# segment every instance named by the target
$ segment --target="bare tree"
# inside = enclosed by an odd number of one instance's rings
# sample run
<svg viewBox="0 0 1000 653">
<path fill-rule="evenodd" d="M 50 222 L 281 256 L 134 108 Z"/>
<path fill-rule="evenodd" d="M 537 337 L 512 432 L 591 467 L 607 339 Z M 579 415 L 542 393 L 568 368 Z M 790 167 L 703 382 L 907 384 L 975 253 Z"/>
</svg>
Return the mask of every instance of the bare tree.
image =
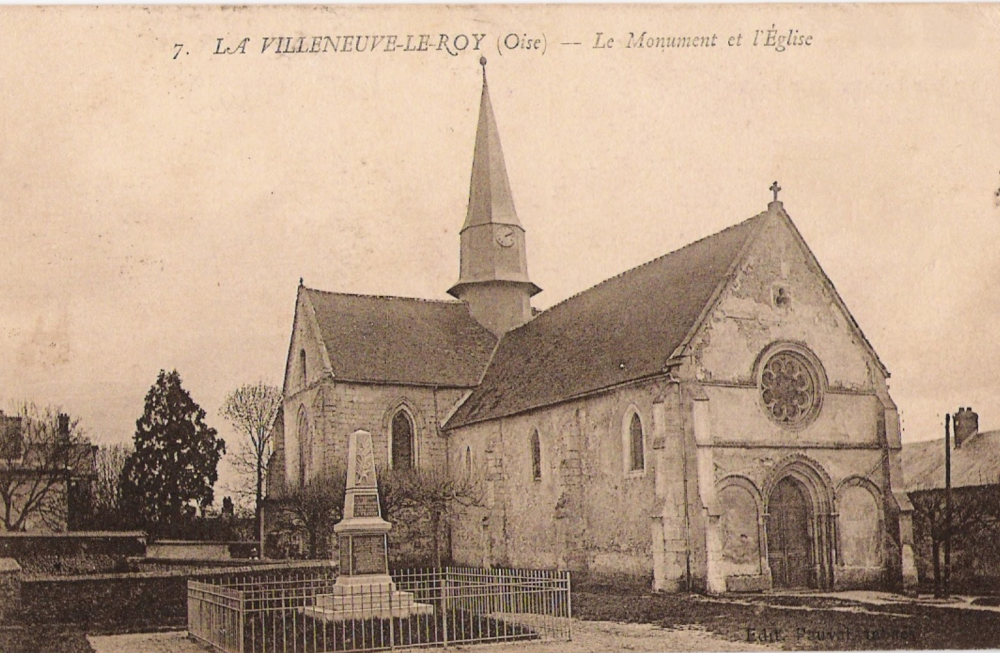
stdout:
<svg viewBox="0 0 1000 653">
<path fill-rule="evenodd" d="M 482 471 L 474 469 L 464 473 L 452 474 L 436 467 L 431 469 L 382 470 L 378 476 L 380 496 L 384 515 L 392 516 L 406 510 L 427 516 L 432 533 L 432 543 L 435 566 L 442 566 L 443 548 L 441 543 L 442 527 L 450 524 L 466 508 L 485 506 L 485 485 Z"/>
<path fill-rule="evenodd" d="M 7 531 L 20 531 L 37 524 L 53 530 L 64 530 L 67 526 L 72 481 L 79 477 L 92 478 L 94 465 L 94 448 L 80 435 L 78 421 L 50 407 L 41 409 L 32 404 L 24 404 L 18 408 L 14 417 L 3 415 L 0 423 L 0 522 Z"/>
<path fill-rule="evenodd" d="M 309 479 L 303 486 L 291 492 L 283 501 L 283 511 L 290 520 L 293 527 L 305 531 L 308 537 L 310 558 L 316 558 L 319 553 L 319 544 L 331 535 L 334 525 L 343 518 L 346 483 L 346 474 L 343 468 L 336 469 L 318 474 Z"/>
<path fill-rule="evenodd" d="M 132 450 L 130 446 L 122 443 L 99 446 L 96 455 L 96 480 L 94 488 L 94 524 L 100 528 L 120 528 L 126 526 L 128 521 L 127 516 L 123 514 L 121 502 L 121 477 L 127 460 Z"/>
<path fill-rule="evenodd" d="M 241 386 L 226 397 L 220 414 L 231 423 L 241 437 L 230 458 L 230 462 L 243 480 L 242 486 L 232 488 L 238 499 L 253 496 L 256 528 L 260 533 L 266 467 L 273 450 L 272 431 L 274 421 L 282 402 L 282 394 L 279 388 L 260 382 Z"/>
<path fill-rule="evenodd" d="M 919 491 L 908 493 L 914 508 L 914 522 L 916 539 L 929 539 L 931 544 L 935 596 L 943 596 L 947 591 L 947 581 L 943 578 L 940 559 L 943 543 L 949 539 L 959 546 L 968 546 L 985 537 L 991 540 L 1000 532 L 1000 492 L 997 485 L 962 487 L 953 489 L 950 525 L 948 520 L 945 494 L 943 490 Z"/>
</svg>

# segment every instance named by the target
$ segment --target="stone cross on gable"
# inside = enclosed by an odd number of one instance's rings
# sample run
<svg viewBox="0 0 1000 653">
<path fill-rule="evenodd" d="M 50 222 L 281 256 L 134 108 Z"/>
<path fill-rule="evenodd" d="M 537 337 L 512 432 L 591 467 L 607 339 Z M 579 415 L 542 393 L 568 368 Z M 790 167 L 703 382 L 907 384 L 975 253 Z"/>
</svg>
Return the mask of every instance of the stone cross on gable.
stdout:
<svg viewBox="0 0 1000 653">
<path fill-rule="evenodd" d="M 774 200 L 772 201 L 778 202 L 778 193 L 782 190 L 777 181 L 774 181 L 772 185 L 768 188 L 773 192 Z"/>
</svg>

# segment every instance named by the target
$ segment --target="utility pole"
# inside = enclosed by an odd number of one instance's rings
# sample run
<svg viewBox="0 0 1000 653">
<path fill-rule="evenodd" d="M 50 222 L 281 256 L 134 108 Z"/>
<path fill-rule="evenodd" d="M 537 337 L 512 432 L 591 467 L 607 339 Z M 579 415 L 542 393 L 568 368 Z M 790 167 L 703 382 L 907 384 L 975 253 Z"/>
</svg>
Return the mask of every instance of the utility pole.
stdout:
<svg viewBox="0 0 1000 653">
<path fill-rule="evenodd" d="M 951 442 L 950 431 L 951 415 L 946 413 L 945 422 L 945 507 L 944 574 L 943 593 L 944 597 L 948 597 L 950 593 L 951 552 L 952 520 L 951 459 Z"/>
</svg>

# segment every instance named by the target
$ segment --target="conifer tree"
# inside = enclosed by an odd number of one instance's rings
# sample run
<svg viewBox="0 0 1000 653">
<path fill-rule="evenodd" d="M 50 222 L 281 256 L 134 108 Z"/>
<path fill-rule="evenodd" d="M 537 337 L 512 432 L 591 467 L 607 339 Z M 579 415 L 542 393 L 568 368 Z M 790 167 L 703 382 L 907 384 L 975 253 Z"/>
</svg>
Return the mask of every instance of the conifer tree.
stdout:
<svg viewBox="0 0 1000 653">
<path fill-rule="evenodd" d="M 159 532 L 181 522 L 186 509 L 195 504 L 202 508 L 211 504 L 214 498 L 213 486 L 217 479 L 217 465 L 225 450 L 225 442 L 217 436 L 217 431 L 205 423 L 205 412 L 182 386 L 180 377 L 176 370 L 169 372 L 161 370 L 155 383 L 146 395 L 144 414 L 137 420 L 133 451 L 128 458 L 122 472 L 122 486 L 123 502 L 141 525 Z"/>
</svg>

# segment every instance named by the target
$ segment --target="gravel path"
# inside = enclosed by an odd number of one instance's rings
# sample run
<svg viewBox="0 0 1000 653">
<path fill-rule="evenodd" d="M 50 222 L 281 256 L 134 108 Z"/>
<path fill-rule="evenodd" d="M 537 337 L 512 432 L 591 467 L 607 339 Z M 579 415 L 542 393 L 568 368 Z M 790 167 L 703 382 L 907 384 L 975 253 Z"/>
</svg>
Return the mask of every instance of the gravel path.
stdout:
<svg viewBox="0 0 1000 653">
<path fill-rule="evenodd" d="M 668 630 L 646 624 L 627 624 L 591 621 L 573 621 L 573 640 L 568 642 L 528 643 L 451 647 L 455 651 L 481 651 L 485 653 L 597 653 L 617 651 L 660 652 L 687 651 L 754 651 L 773 650 L 763 646 L 729 641 L 696 627 Z M 88 640 L 96 653 L 204 653 L 212 650 L 189 638 L 184 630 L 163 633 L 104 636 L 88 636 Z"/>
</svg>

